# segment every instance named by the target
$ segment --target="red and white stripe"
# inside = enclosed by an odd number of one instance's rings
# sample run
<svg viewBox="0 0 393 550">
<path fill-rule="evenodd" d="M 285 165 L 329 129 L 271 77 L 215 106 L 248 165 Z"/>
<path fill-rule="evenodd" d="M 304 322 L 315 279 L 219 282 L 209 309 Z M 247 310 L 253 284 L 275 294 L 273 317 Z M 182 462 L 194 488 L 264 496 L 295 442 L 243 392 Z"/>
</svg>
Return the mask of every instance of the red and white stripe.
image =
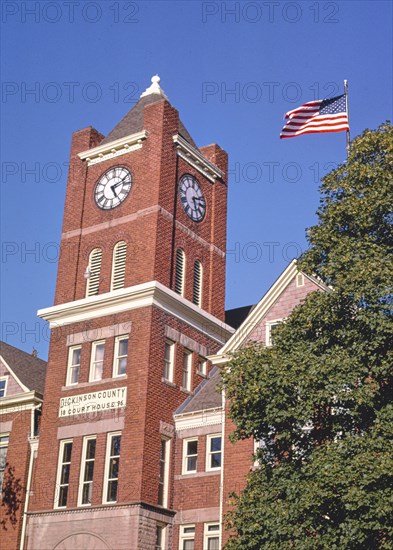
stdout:
<svg viewBox="0 0 393 550">
<path fill-rule="evenodd" d="M 284 118 L 288 120 L 281 132 L 280 138 L 289 138 L 308 133 L 336 132 L 349 130 L 348 116 L 346 112 L 342 112 L 334 114 L 330 114 L 320 115 L 320 106 L 323 100 L 317 100 L 305 104 L 297 108 L 286 113 Z"/>
</svg>

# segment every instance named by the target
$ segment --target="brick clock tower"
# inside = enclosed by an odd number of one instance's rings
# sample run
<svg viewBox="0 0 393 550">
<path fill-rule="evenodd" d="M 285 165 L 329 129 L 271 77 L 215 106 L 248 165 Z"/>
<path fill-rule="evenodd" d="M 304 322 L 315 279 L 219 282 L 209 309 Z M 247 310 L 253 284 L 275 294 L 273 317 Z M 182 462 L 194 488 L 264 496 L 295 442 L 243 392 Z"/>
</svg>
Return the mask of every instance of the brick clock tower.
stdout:
<svg viewBox="0 0 393 550">
<path fill-rule="evenodd" d="M 139 101 L 106 137 L 91 127 L 73 133 L 55 301 L 54 306 L 39 311 L 40 316 L 49 321 L 52 330 L 38 453 L 26 533 L 26 547 L 62 550 L 141 549 L 172 548 L 176 512 L 173 508 L 175 446 L 173 413 L 209 373 L 210 366 L 206 357 L 217 352 L 233 331 L 224 323 L 225 257 L 227 189 L 227 155 L 218 145 L 197 147 L 160 87 L 158 77 L 153 77 L 151 86 L 143 93 Z"/>
</svg>

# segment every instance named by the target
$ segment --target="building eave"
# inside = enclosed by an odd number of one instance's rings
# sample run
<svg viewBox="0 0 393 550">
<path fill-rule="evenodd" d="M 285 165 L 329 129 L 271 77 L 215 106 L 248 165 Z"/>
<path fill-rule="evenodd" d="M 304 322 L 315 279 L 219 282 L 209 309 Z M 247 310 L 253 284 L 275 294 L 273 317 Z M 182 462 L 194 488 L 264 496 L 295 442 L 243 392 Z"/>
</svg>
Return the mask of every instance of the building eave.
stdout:
<svg viewBox="0 0 393 550">
<path fill-rule="evenodd" d="M 233 334 L 234 329 L 217 318 L 203 310 L 157 281 L 151 281 L 142 284 L 62 304 L 38 310 L 38 316 L 49 322 L 51 328 L 67 325 L 105 316 L 145 307 L 155 306 L 171 314 L 222 344 Z"/>
</svg>

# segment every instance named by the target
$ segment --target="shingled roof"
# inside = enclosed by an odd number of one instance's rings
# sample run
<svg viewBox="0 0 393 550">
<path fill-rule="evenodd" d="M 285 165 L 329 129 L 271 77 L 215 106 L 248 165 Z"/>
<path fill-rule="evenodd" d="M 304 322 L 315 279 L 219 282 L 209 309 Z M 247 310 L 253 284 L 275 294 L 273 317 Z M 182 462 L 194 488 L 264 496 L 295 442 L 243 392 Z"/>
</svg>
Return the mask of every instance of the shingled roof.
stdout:
<svg viewBox="0 0 393 550">
<path fill-rule="evenodd" d="M 34 390 L 43 395 L 44 390 L 45 378 L 47 365 L 46 361 L 27 353 L 4 342 L 0 342 L 0 355 L 11 370 L 23 385 L 27 387 L 30 392 Z"/>
<path fill-rule="evenodd" d="M 222 405 L 222 396 L 220 391 L 217 391 L 217 387 L 221 380 L 221 376 L 219 368 L 215 367 L 212 370 L 208 379 L 203 380 L 195 390 L 194 394 L 186 399 L 186 401 L 174 412 L 175 416 L 178 415 L 199 411 L 220 408 Z"/>
<path fill-rule="evenodd" d="M 142 95 L 140 99 L 136 104 L 104 139 L 100 144 L 106 144 L 129 135 L 140 132 L 144 129 L 144 109 L 147 105 L 161 101 L 168 100 L 165 94 L 158 85 L 159 77 L 153 77 L 152 82 L 154 83 Z M 179 129 L 178 131 L 184 139 L 194 147 L 197 147 L 194 141 L 182 122 L 183 121 L 179 120 Z"/>
</svg>

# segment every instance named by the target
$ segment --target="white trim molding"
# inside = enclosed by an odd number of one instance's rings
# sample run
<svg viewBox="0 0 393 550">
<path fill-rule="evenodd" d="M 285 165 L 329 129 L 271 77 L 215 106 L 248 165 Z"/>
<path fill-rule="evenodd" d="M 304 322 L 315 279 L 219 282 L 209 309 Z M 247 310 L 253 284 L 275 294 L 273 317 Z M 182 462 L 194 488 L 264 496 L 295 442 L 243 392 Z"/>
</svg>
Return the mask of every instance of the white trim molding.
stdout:
<svg viewBox="0 0 393 550">
<path fill-rule="evenodd" d="M 92 319 L 145 307 L 155 306 L 172 315 L 210 337 L 219 343 L 224 344 L 230 336 L 234 333 L 234 329 L 209 313 L 196 306 L 190 301 L 184 298 L 157 281 L 152 281 L 146 283 L 62 304 L 39 310 L 36 315 L 50 322 L 50 328 L 55 328 Z"/>
<path fill-rule="evenodd" d="M 82 160 L 86 160 L 88 166 L 96 164 L 125 154 L 142 148 L 142 143 L 147 137 L 147 131 L 143 129 L 143 131 L 129 135 L 113 141 L 82 152 L 77 155 Z"/>
<path fill-rule="evenodd" d="M 194 412 L 187 413 L 174 415 L 175 428 L 176 432 L 185 430 L 198 428 L 206 426 L 219 425 L 222 423 L 222 411 L 221 406 L 220 408 L 199 410 Z"/>
<path fill-rule="evenodd" d="M 209 161 L 195 148 L 191 145 L 180 135 L 177 134 L 173 136 L 173 141 L 177 146 L 177 154 L 184 160 L 213 183 L 214 183 L 216 179 L 221 179 L 224 177 L 224 173 L 219 168 Z"/>
<path fill-rule="evenodd" d="M 38 405 L 42 404 L 43 400 L 42 395 L 37 392 L 33 390 L 29 392 L 15 394 L 1 398 L 0 403 L 0 421 L 3 415 L 11 414 L 16 412 L 20 412 L 34 409 Z"/>
</svg>

